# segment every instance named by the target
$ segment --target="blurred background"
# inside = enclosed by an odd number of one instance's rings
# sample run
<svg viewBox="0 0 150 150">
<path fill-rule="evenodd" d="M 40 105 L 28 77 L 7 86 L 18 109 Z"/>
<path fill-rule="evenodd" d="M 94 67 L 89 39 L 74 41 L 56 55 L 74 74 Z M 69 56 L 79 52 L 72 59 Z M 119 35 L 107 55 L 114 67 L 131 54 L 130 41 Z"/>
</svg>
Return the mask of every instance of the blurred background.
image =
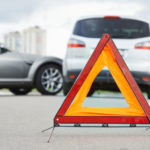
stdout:
<svg viewBox="0 0 150 150">
<path fill-rule="evenodd" d="M 131 0 L 133 1 L 127 0 L 123 1 L 117 0 L 91 0 L 54 0 L 56 1 L 50 0 L 27 0 L 25 1 L 21 0 L 17 0 L 9 1 L 11 0 L 6 0 L 1 2 L 0 9 L 0 42 L 5 44 L 8 48 L 18 51 L 28 53 L 38 54 L 42 55 L 55 56 L 62 58 L 64 58 L 68 40 L 72 30 L 74 24 L 77 19 L 82 16 L 99 15 L 99 16 L 110 15 L 125 16 L 134 18 L 136 15 L 138 18 L 142 18 L 150 22 L 149 11 L 150 0 Z"/>
</svg>

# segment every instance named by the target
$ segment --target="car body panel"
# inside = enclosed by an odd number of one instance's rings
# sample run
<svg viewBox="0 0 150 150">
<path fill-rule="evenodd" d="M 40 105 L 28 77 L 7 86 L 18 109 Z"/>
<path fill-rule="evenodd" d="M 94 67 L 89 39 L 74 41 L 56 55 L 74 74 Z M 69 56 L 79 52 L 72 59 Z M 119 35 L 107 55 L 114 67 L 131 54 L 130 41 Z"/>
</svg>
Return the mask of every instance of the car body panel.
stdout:
<svg viewBox="0 0 150 150">
<path fill-rule="evenodd" d="M 43 57 L 38 59 L 37 59 L 32 65 L 28 74 L 28 79 L 32 80 L 33 81 L 36 74 L 36 73 L 41 66 L 45 64 L 51 63 L 52 64 L 59 64 L 57 65 L 62 66 L 62 60 L 60 58 L 52 57 Z"/>
<path fill-rule="evenodd" d="M 124 39 L 114 39 L 113 37 L 113 40 L 121 55 L 122 55 L 130 70 L 137 71 L 141 71 L 150 72 L 150 65 L 148 60 L 150 57 L 150 50 L 135 50 L 134 48 L 137 43 L 145 41 L 150 41 L 150 37 L 145 37 L 147 38 L 131 39 L 130 40 Z M 83 68 L 83 67 L 86 63 L 88 59 L 89 58 L 96 47 L 96 46 L 100 40 L 99 38 L 95 38 L 95 39 L 88 38 L 76 36 L 73 35 L 72 38 L 76 38 L 85 42 L 86 47 L 84 48 L 68 48 L 67 51 L 65 61 L 68 61 L 63 63 L 67 64 L 68 69 L 72 69 Z M 136 59 L 132 59 L 135 55 Z M 63 72 L 64 74 L 66 73 L 64 72 Z M 63 69 L 66 70 L 67 70 L 67 69 Z M 64 64 L 63 66 L 65 66 Z"/>
<path fill-rule="evenodd" d="M 46 57 L 37 55 L 21 53 L 13 51 L 8 50 L 7 52 L 3 53 L 0 54 L 0 88 L 20 87 L 35 87 L 34 82 L 36 74 L 38 70 L 42 65 L 49 64 L 56 64 L 61 67 L 62 67 L 62 61 L 60 58 L 54 57 Z"/>
<path fill-rule="evenodd" d="M 148 32 L 148 36 L 144 37 L 137 38 L 133 38 L 129 39 L 130 38 L 112 38 L 117 48 L 122 56 L 128 67 L 131 72 L 139 85 L 146 85 L 150 86 L 150 60 L 149 62 L 150 54 L 150 49 L 138 49 L 134 47 L 138 44 L 138 43 L 150 41 L 150 36 Z M 84 47 L 68 47 L 67 50 L 65 58 L 63 62 L 63 68 L 64 82 L 73 84 L 75 80 L 75 79 L 79 74 L 79 72 L 83 69 L 87 62 L 97 45 L 100 40 L 100 38 L 87 37 L 85 36 L 79 35 L 72 33 L 69 39 L 73 39 L 77 41 L 80 41 L 80 43 L 84 43 Z M 105 67 L 102 71 L 102 73 L 96 78 L 94 82 L 99 83 L 97 84 L 104 83 L 108 84 L 108 88 L 112 82 L 113 84 L 114 82 L 107 68 Z M 90 19 L 96 17 L 85 17 L 78 20 L 77 21 L 85 19 Z M 148 78 L 148 81 L 144 81 L 143 79 L 144 77 Z M 75 75 L 75 78 L 70 78 L 70 75 Z M 98 16 L 97 18 L 102 18 Z M 105 86 L 105 85 L 106 84 L 102 85 Z"/>
<path fill-rule="evenodd" d="M 4 53 L 0 55 L 0 78 L 22 78 L 26 76 L 24 75 L 25 73 L 28 69 L 26 70 L 27 67 L 25 63 L 24 62 L 24 61 L 20 56 L 19 54 L 11 51 Z"/>
<path fill-rule="evenodd" d="M 32 63 L 33 65 L 33 62 L 42 57 L 42 56 L 31 54 L 22 53 L 18 53 L 24 61 L 26 63 L 31 65 Z"/>
</svg>

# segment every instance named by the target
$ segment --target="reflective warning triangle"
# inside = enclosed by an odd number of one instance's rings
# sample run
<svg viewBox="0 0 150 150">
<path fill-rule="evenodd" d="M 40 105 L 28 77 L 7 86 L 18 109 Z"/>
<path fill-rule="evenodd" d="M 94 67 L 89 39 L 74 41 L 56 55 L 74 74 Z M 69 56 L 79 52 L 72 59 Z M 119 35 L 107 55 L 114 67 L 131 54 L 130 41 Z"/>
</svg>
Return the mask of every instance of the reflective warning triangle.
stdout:
<svg viewBox="0 0 150 150">
<path fill-rule="evenodd" d="M 149 124 L 150 118 L 150 108 L 142 93 L 136 83 L 124 61 L 112 40 L 108 34 L 104 34 L 90 58 L 82 71 L 78 77 L 72 88 L 68 94 L 59 110 L 56 115 L 54 119 L 54 124 L 67 123 L 128 123 L 145 124 Z M 107 67 L 119 88 L 129 106 L 130 107 L 116 108 L 104 108 L 86 107 L 82 105 L 89 91 L 94 80 L 99 73 L 104 67 Z"/>
</svg>

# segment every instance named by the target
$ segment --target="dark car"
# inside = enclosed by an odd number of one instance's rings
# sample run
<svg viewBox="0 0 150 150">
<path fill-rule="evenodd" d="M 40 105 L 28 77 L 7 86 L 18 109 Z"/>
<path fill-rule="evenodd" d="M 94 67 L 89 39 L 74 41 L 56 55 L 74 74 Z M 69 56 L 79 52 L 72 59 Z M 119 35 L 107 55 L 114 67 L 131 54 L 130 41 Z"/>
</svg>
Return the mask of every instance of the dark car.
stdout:
<svg viewBox="0 0 150 150">
<path fill-rule="evenodd" d="M 29 54 L 20 53 L 15 51 L 12 51 L 7 48 L 0 46 L 0 88 L 8 88 L 10 91 L 16 95 L 24 95 L 29 93 L 33 88 L 37 88 L 37 89 L 41 94 L 48 95 L 54 95 L 61 91 L 63 82 L 62 73 L 62 60 L 58 58 L 54 57 L 47 57 Z"/>
</svg>

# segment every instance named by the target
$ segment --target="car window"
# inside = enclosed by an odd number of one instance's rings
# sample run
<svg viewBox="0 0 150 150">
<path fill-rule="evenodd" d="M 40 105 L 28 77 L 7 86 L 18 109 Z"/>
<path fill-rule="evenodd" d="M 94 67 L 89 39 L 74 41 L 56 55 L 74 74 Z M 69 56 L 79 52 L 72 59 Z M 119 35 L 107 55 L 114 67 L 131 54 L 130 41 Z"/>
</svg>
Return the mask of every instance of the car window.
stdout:
<svg viewBox="0 0 150 150">
<path fill-rule="evenodd" d="M 87 19 L 78 21 L 76 24 L 73 32 L 74 34 L 86 37 L 95 38 L 101 38 L 104 33 L 108 33 L 110 34 L 112 38 L 138 38 L 150 36 L 149 25 L 148 23 L 141 21 L 129 19 L 112 19 L 98 18 L 94 18 L 92 19 Z"/>
</svg>

